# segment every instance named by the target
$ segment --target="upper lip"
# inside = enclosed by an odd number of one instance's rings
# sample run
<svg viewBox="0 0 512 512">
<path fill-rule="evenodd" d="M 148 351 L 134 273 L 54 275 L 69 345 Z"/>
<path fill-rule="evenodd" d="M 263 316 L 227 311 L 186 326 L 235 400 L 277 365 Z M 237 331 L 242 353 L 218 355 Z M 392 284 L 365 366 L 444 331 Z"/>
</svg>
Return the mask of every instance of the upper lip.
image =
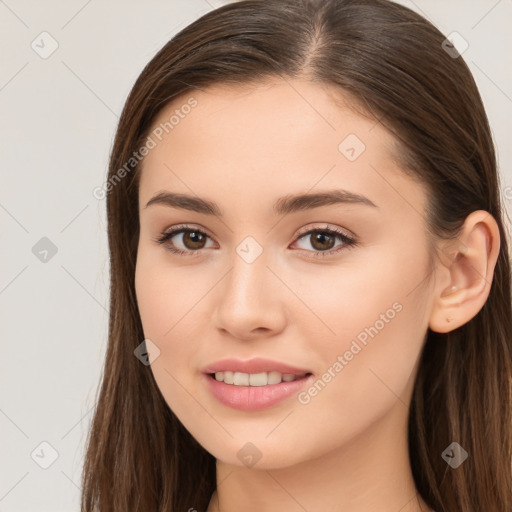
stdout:
<svg viewBox="0 0 512 512">
<path fill-rule="evenodd" d="M 261 358 L 255 358 L 245 361 L 232 358 L 230 359 L 225 359 L 212 363 L 203 369 L 203 373 L 211 374 L 212 373 L 227 371 L 237 372 L 253 374 L 258 373 L 276 371 L 285 374 L 303 375 L 304 374 L 311 373 L 309 370 L 296 367 L 277 361 Z"/>
</svg>

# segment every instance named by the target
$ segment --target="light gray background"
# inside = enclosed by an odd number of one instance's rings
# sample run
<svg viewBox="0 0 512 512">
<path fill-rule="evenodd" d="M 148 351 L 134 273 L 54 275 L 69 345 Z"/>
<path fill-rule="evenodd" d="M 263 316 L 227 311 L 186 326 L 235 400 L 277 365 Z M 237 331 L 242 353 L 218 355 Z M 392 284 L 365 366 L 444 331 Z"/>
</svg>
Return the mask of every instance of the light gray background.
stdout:
<svg viewBox="0 0 512 512">
<path fill-rule="evenodd" d="M 227 2 L 210 0 L 122 1 L 77 0 L 69 1 L 0 0 L 0 109 L 1 173 L 0 213 L 2 240 L 0 284 L 1 333 L 0 396 L 0 512 L 79 511 L 80 479 L 85 441 L 105 353 L 108 322 L 108 260 L 104 201 L 93 198 L 92 190 L 104 182 L 109 153 L 119 115 L 130 88 L 144 66 L 173 34 L 204 13 Z M 510 141 L 512 118 L 511 34 L 512 0 L 449 1 L 401 0 L 406 5 L 426 16 L 446 34 L 458 31 L 470 45 L 463 55 L 471 68 L 483 96 L 497 146 L 506 207 L 512 213 L 512 152 Z M 33 41 L 42 47 L 40 33 L 47 30 L 60 46 L 45 60 L 30 47 Z M 42 237 L 48 237 L 57 248 L 57 254 L 42 263 L 31 250 Z M 59 455 L 46 470 L 39 465 L 52 462 L 52 450 L 41 442 L 48 442 Z"/>
</svg>

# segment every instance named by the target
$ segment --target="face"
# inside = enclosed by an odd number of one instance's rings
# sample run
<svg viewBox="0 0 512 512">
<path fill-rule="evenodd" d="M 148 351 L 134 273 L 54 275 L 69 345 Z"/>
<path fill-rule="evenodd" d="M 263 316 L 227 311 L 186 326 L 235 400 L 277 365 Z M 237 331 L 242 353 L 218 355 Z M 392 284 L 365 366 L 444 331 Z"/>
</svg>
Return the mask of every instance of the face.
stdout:
<svg viewBox="0 0 512 512">
<path fill-rule="evenodd" d="M 248 454 L 257 456 L 259 468 L 286 467 L 344 448 L 386 416 L 404 422 L 433 299 L 429 290 L 429 247 L 424 213 L 426 205 L 426 191 L 398 168 L 393 155 L 393 139 L 380 124 L 344 107 L 342 93 L 329 87 L 298 80 L 254 86 L 216 86 L 182 95 L 165 108 L 155 121 L 141 175 L 139 194 L 140 235 L 136 269 L 136 293 L 144 334 L 159 349 L 150 367 L 168 406 L 200 444 L 218 459 L 242 467 Z M 311 200 L 294 196 L 320 194 Z M 258 358 L 269 361 L 250 365 Z M 198 199 L 209 203 L 198 208 Z"/>
</svg>

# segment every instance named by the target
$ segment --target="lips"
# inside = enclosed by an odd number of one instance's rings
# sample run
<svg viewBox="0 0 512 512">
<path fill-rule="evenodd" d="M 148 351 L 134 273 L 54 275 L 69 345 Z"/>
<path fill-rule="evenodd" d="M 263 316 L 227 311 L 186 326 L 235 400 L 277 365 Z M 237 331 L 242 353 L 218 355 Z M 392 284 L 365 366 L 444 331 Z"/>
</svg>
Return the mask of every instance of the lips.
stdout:
<svg viewBox="0 0 512 512">
<path fill-rule="evenodd" d="M 301 368 L 277 361 L 260 358 L 255 358 L 247 361 L 235 359 L 226 359 L 210 364 L 202 370 L 206 387 L 217 400 L 225 406 L 243 411 L 257 411 L 275 406 L 297 394 L 315 378 L 307 368 Z"/>
<path fill-rule="evenodd" d="M 265 372 L 278 372 L 282 374 L 290 374 L 299 376 L 312 373 L 309 369 L 296 367 L 277 361 L 261 358 L 255 358 L 245 361 L 231 358 L 218 361 L 210 364 L 201 371 L 206 374 L 214 374 L 218 372 L 236 372 L 250 374 L 257 374 Z"/>
</svg>

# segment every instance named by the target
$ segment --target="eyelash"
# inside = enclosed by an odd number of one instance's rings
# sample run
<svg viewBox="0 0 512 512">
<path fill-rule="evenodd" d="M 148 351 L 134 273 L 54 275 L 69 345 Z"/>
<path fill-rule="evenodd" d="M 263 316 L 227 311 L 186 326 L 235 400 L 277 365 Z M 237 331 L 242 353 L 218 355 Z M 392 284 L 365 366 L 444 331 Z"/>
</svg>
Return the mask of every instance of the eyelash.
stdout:
<svg viewBox="0 0 512 512">
<path fill-rule="evenodd" d="M 313 254 L 308 257 L 323 257 L 327 255 L 332 255 L 351 248 L 358 245 L 356 239 L 348 236 L 336 228 L 330 228 L 326 226 L 325 228 L 315 228 L 299 233 L 297 240 L 315 233 L 326 233 L 342 240 L 343 244 L 337 248 L 324 251 L 305 251 Z M 178 234 L 182 233 L 191 232 L 198 233 L 210 238 L 204 231 L 187 225 L 181 225 L 175 227 L 171 232 L 164 232 L 153 241 L 163 245 L 172 238 Z M 167 244 L 166 249 L 181 256 L 195 256 L 204 249 L 192 250 L 182 250 Z"/>
</svg>

